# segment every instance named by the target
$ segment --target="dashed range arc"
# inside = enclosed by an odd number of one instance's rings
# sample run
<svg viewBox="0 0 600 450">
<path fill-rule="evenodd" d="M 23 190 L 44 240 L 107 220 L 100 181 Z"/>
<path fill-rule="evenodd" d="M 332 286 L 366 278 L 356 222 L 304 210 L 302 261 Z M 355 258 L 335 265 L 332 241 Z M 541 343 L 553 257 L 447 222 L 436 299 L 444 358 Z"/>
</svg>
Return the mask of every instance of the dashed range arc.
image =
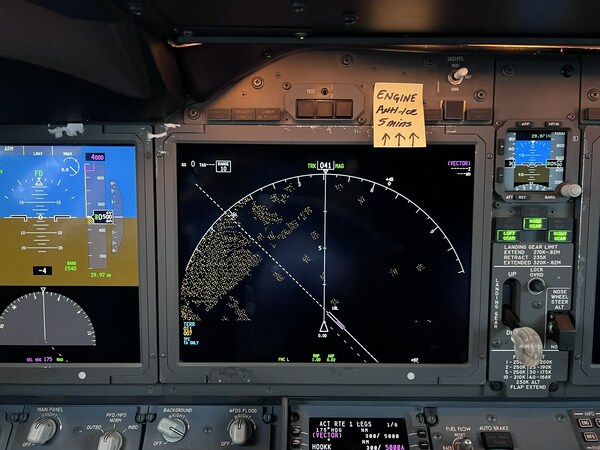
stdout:
<svg viewBox="0 0 600 450">
<path fill-rule="evenodd" d="M 474 145 L 431 145 L 423 149 L 390 150 L 361 145 L 302 145 L 180 144 L 177 148 L 177 172 L 180 332 L 180 359 L 184 362 L 315 363 L 407 363 L 464 364 L 468 357 L 474 166 Z"/>
</svg>

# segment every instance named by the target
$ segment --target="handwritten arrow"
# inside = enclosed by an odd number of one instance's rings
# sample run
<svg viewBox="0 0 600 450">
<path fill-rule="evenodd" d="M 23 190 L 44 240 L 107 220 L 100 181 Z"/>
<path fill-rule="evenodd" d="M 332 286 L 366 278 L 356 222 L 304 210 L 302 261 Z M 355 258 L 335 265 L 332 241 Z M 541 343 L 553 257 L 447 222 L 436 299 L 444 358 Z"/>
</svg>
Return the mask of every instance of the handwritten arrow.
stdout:
<svg viewBox="0 0 600 450">
<path fill-rule="evenodd" d="M 409 135 L 409 139 L 411 139 L 411 146 L 415 147 L 414 146 L 414 142 L 415 138 L 420 139 L 418 135 L 413 132 L 412 132 L 410 136 Z"/>
<path fill-rule="evenodd" d="M 390 137 L 387 133 L 384 133 L 384 134 L 382 138 L 384 145 L 385 145 L 387 141 Z"/>
<path fill-rule="evenodd" d="M 401 144 L 401 140 L 403 139 L 407 139 L 400 133 L 397 133 L 395 136 L 398 140 L 398 146 L 402 145 Z"/>
</svg>

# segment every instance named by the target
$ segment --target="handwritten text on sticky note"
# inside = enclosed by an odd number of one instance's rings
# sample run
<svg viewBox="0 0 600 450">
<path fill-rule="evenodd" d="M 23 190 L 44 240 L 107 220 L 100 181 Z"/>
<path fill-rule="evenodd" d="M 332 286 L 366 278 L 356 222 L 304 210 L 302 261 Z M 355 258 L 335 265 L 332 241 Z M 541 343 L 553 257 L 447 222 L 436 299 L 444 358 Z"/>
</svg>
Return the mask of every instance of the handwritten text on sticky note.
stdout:
<svg viewBox="0 0 600 450">
<path fill-rule="evenodd" d="M 413 83 L 375 83 L 373 101 L 374 147 L 426 147 L 426 141 L 422 91 L 424 85 Z"/>
</svg>

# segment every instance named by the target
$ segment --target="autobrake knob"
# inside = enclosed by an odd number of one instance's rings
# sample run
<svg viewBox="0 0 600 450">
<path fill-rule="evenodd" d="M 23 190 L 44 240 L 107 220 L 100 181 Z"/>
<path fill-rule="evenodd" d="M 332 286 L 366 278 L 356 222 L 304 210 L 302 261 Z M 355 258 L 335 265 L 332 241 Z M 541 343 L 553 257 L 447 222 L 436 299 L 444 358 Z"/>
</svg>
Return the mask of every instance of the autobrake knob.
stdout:
<svg viewBox="0 0 600 450">
<path fill-rule="evenodd" d="M 97 450 L 120 450 L 123 443 L 123 439 L 121 435 L 118 431 L 112 430 L 103 434 L 100 438 L 98 443 Z"/>
<path fill-rule="evenodd" d="M 47 417 L 40 417 L 34 421 L 30 428 L 26 439 L 28 443 L 42 445 L 49 441 L 55 434 L 57 430 L 57 424 L 55 420 L 51 418 Z"/>
<path fill-rule="evenodd" d="M 185 435 L 187 430 L 187 426 L 183 420 L 176 418 L 162 418 L 159 422 L 157 426 L 157 430 L 163 435 L 164 439 L 168 442 L 174 443 L 180 441 Z"/>
<path fill-rule="evenodd" d="M 242 445 L 246 444 L 250 439 L 252 435 L 253 429 L 253 424 L 248 420 L 243 418 L 239 418 L 234 420 L 229 424 L 228 428 L 229 434 L 231 438 L 233 444 Z"/>
</svg>

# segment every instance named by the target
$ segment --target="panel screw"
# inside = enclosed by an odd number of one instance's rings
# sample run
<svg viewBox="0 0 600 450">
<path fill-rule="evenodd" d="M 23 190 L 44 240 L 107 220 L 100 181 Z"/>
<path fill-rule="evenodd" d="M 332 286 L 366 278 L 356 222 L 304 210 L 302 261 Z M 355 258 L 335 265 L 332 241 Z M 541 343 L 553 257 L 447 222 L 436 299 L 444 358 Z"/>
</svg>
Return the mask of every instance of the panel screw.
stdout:
<svg viewBox="0 0 600 450">
<path fill-rule="evenodd" d="M 485 100 L 487 98 L 487 94 L 485 90 L 481 89 L 479 89 L 475 91 L 474 96 L 475 100 L 480 102 Z"/>
<path fill-rule="evenodd" d="M 366 118 L 361 116 L 361 117 L 358 118 L 358 122 L 359 124 L 363 124 L 366 123 Z"/>
<path fill-rule="evenodd" d="M 507 77 L 512 77 L 515 73 L 515 69 L 511 66 L 507 65 L 502 68 L 502 74 Z"/>
<path fill-rule="evenodd" d="M 574 120 L 576 117 L 577 116 L 573 113 L 571 113 L 567 115 L 567 118 L 570 120 Z"/>
<path fill-rule="evenodd" d="M 600 97 L 600 92 L 598 89 L 594 88 L 593 88 L 589 90 L 587 94 L 588 99 L 592 101 L 597 101 Z"/>
<path fill-rule="evenodd" d="M 140 2 L 135 1 L 131 1 L 130 3 L 129 1 L 128 9 L 131 14 L 137 16 L 141 16 L 143 12 L 143 4 Z"/>
<path fill-rule="evenodd" d="M 287 82 L 285 82 L 282 84 L 282 88 L 285 90 L 289 90 L 291 87 L 291 83 Z"/>
<path fill-rule="evenodd" d="M 573 76 L 575 72 L 575 69 L 570 65 L 566 65 L 561 68 L 561 73 L 565 78 L 569 78 Z"/>
<path fill-rule="evenodd" d="M 434 57 L 432 56 L 428 56 L 424 58 L 424 64 L 428 66 L 432 66 L 434 65 L 436 61 Z"/>
<path fill-rule="evenodd" d="M 353 25 L 357 22 L 358 18 L 357 14 L 353 12 L 344 12 L 342 16 L 345 25 L 348 26 Z"/>
<path fill-rule="evenodd" d="M 558 383 L 556 382 L 552 382 L 549 386 L 549 392 L 556 392 L 558 389 Z"/>
<path fill-rule="evenodd" d="M 495 347 L 499 347 L 501 344 L 501 340 L 497 338 L 494 338 L 492 341 L 492 346 Z"/>
<path fill-rule="evenodd" d="M 492 381 L 491 383 L 490 381 L 490 386 L 491 390 L 497 392 L 503 389 L 503 383 L 498 381 Z"/>
<path fill-rule="evenodd" d="M 80 426 L 76 426 L 78 427 L 73 428 L 73 434 L 77 435 L 81 435 L 83 432 L 83 428 Z"/>
<path fill-rule="evenodd" d="M 195 120 L 199 118 L 200 114 L 199 110 L 197 108 L 193 107 L 192 107 L 187 110 L 187 115 L 189 119 Z"/>
<path fill-rule="evenodd" d="M 302 0 L 291 0 L 291 4 L 292 10 L 296 13 L 300 13 L 305 11 L 307 6 L 306 1 Z"/>
<path fill-rule="evenodd" d="M 562 414 L 559 414 L 556 416 L 556 420 L 561 423 L 565 423 L 567 420 L 566 416 Z"/>
<path fill-rule="evenodd" d="M 490 423 L 496 423 L 497 421 L 497 417 L 495 415 L 491 414 L 490 414 L 486 416 L 487 421 Z"/>
<path fill-rule="evenodd" d="M 346 54 L 342 56 L 341 60 L 341 64 L 346 67 L 350 67 L 353 63 L 353 57 L 350 55 Z"/>
<path fill-rule="evenodd" d="M 261 89 L 264 85 L 264 80 L 260 77 L 254 77 L 252 80 L 252 86 L 256 89 Z"/>
</svg>

